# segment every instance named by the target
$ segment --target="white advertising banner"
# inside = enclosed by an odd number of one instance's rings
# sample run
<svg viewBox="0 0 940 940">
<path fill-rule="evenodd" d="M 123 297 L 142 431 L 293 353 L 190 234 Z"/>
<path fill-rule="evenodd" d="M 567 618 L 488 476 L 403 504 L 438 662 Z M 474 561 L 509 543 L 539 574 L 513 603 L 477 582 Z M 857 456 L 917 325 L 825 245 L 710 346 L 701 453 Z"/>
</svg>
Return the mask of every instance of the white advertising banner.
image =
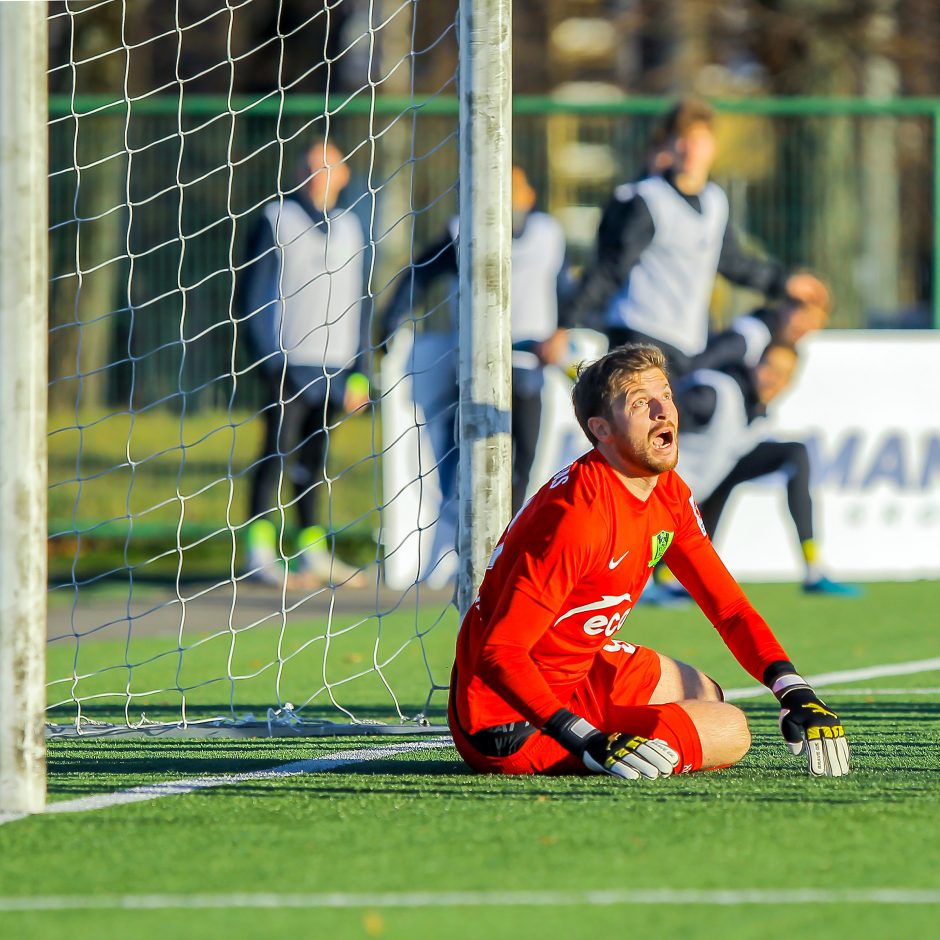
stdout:
<svg viewBox="0 0 940 940">
<path fill-rule="evenodd" d="M 777 440 L 803 440 L 807 445 L 811 459 L 816 537 L 828 575 L 841 579 L 898 580 L 940 577 L 940 332 L 833 331 L 808 337 L 800 346 L 801 368 L 791 389 L 772 405 L 771 422 Z M 799 546 L 787 511 L 783 478 L 770 476 L 738 488 L 731 497 L 716 537 L 716 546 L 731 571 L 742 580 L 800 580 L 803 574 Z"/>
<path fill-rule="evenodd" d="M 800 345 L 801 368 L 791 389 L 773 404 L 769 422 L 777 439 L 805 441 L 811 458 L 816 537 L 828 575 L 842 580 L 940 578 L 940 332 L 833 331 L 808 338 Z M 452 430 L 456 405 L 456 361 L 453 336 L 422 334 L 413 346 L 408 331 L 401 330 L 383 364 L 383 446 L 385 578 L 390 587 L 404 589 L 419 579 L 440 587 L 452 580 L 456 569 Z M 732 494 L 717 533 L 716 546 L 736 578 L 753 581 L 802 580 L 803 567 L 797 538 L 787 510 L 784 476 L 774 475 L 743 485 Z M 529 485 L 529 494 L 588 447 L 570 406 L 571 381 L 561 369 L 546 368 L 540 438 Z M 573 358 L 594 359 L 605 351 L 592 331 L 574 331 Z M 442 511 L 439 466 L 446 467 L 445 488 L 450 494 Z"/>
<path fill-rule="evenodd" d="M 454 436 L 457 401 L 457 375 L 456 336 L 443 333 L 424 333 L 415 337 L 409 329 L 398 330 L 381 365 L 382 464 L 383 486 L 382 540 L 384 548 L 384 576 L 387 586 L 403 591 L 420 579 L 433 587 L 445 587 L 456 574 L 456 447 Z"/>
</svg>

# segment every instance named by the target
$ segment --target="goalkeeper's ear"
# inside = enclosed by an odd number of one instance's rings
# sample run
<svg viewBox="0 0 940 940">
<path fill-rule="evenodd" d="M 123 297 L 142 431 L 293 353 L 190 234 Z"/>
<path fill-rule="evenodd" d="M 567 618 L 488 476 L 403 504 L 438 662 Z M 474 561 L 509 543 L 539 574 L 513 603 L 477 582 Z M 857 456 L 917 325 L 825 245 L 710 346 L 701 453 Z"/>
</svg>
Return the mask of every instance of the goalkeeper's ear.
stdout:
<svg viewBox="0 0 940 940">
<path fill-rule="evenodd" d="M 605 418 L 601 416 L 592 416 L 587 419 L 587 426 L 597 442 L 606 443 L 611 437 L 611 426 L 609 421 Z"/>
</svg>

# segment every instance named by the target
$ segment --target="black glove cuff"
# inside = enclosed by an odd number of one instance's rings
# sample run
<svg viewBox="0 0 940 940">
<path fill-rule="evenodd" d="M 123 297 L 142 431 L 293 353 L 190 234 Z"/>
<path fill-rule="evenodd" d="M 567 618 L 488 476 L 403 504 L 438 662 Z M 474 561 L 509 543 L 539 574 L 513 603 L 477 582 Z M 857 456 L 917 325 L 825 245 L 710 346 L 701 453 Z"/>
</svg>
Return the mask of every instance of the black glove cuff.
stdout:
<svg viewBox="0 0 940 940">
<path fill-rule="evenodd" d="M 814 696 L 813 690 L 803 677 L 797 673 L 793 664 L 788 661 L 776 661 L 765 672 L 765 681 L 779 702 L 783 704 L 785 696 L 787 700 L 787 707 L 793 707 L 796 700 L 800 702 L 808 700 Z"/>
<path fill-rule="evenodd" d="M 772 663 L 766 667 L 763 676 L 763 682 L 768 688 L 772 688 L 775 681 L 785 675 L 792 674 L 798 674 L 796 668 L 792 662 L 787 660 L 779 660 Z"/>
<path fill-rule="evenodd" d="M 590 744 L 599 737 L 604 737 L 603 733 L 592 725 L 585 719 L 566 709 L 562 708 L 557 711 L 548 719 L 542 731 L 555 740 L 570 752 L 580 756 Z"/>
</svg>

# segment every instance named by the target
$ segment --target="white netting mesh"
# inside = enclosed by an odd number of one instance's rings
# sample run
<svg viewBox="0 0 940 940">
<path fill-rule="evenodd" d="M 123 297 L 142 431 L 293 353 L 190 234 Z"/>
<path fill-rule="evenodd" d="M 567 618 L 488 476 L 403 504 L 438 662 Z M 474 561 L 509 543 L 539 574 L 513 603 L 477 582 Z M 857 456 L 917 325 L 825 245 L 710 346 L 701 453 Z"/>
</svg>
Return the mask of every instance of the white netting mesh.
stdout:
<svg viewBox="0 0 940 940">
<path fill-rule="evenodd" d="M 384 306 L 420 247 L 440 235 L 456 208 L 455 4 L 429 0 L 177 0 L 50 3 L 50 644 L 50 720 L 64 724 L 108 722 L 121 726 L 226 719 L 387 722 L 423 717 L 441 723 L 455 620 L 447 576 L 453 535 L 433 535 L 439 509 L 438 463 L 453 461 L 453 443 L 430 448 L 418 426 L 452 419 L 452 411 L 424 416 L 415 390 L 453 360 L 446 347 L 412 379 L 411 324 L 447 317 L 445 301 L 428 299 L 397 333 L 382 371 Z M 361 374 L 371 378 L 371 403 L 351 413 L 363 391 Z"/>
</svg>

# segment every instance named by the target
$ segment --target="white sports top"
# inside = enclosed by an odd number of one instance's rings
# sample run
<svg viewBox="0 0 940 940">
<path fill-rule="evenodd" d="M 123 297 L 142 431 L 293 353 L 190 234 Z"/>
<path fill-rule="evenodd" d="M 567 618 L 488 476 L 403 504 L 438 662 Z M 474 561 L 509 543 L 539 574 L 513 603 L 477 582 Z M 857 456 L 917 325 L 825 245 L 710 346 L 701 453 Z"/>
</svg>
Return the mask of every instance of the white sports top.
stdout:
<svg viewBox="0 0 940 940">
<path fill-rule="evenodd" d="M 617 190 L 617 198 L 630 199 L 634 193 L 643 198 L 654 223 L 654 237 L 632 270 L 627 284 L 611 301 L 605 319 L 608 326 L 625 326 L 671 345 L 690 356 L 703 351 L 707 343 L 709 303 L 728 220 L 728 202 L 726 194 L 716 183 L 708 182 L 700 194 L 701 212 L 696 211 L 664 178 L 652 177 Z"/>
<path fill-rule="evenodd" d="M 281 272 L 278 332 L 289 364 L 293 366 L 349 366 L 359 353 L 360 325 L 365 247 L 361 224 L 352 211 L 341 210 L 325 224 L 317 226 L 297 202 L 288 201 L 274 201 L 265 206 L 264 213 L 273 229 L 276 244 L 280 246 Z"/>
</svg>

